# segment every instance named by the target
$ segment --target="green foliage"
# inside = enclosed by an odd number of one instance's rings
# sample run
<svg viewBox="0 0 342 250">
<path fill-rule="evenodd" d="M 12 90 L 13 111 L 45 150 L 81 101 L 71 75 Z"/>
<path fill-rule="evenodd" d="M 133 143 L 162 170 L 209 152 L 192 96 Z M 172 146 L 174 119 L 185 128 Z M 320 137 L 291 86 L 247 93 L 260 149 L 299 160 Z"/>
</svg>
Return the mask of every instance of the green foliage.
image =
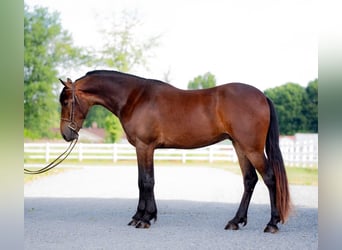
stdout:
<svg viewBox="0 0 342 250">
<path fill-rule="evenodd" d="M 105 141 L 109 143 L 113 143 L 119 141 L 123 134 L 124 133 L 121 125 L 119 119 L 115 116 L 108 110 L 101 106 L 97 105 L 94 105 L 89 111 L 83 125 L 85 127 L 91 127 L 94 122 L 96 122 L 98 128 L 104 128 L 106 132 L 106 136 Z"/>
<path fill-rule="evenodd" d="M 56 25 L 58 21 L 56 14 L 50 16 L 46 9 L 37 9 L 31 13 L 26 6 L 24 20 L 24 44 L 25 48 L 24 57 L 24 124 L 26 131 L 25 135 L 35 137 L 40 136 L 44 137 L 49 135 L 49 128 L 54 125 L 53 122 L 58 119 L 57 104 L 54 100 L 52 83 L 57 72 L 54 67 L 52 58 L 55 57 L 53 48 L 48 48 L 50 39 L 55 37 L 60 31 L 60 26 Z"/>
<path fill-rule="evenodd" d="M 39 137 L 41 136 L 33 131 L 29 130 L 25 128 L 24 129 L 24 138 L 37 139 L 41 138 Z"/>
<path fill-rule="evenodd" d="M 94 105 L 89 111 L 83 125 L 85 127 L 91 127 L 94 122 L 96 122 L 96 123 L 99 128 L 105 128 L 105 120 L 107 116 L 112 116 L 112 113 L 108 110 L 103 107 L 98 105 Z"/>
<path fill-rule="evenodd" d="M 45 137 L 52 137 L 54 136 L 51 130 L 52 127 L 57 127 L 59 122 L 57 90 L 60 84 L 56 81 L 58 77 L 58 67 L 67 67 L 78 60 L 83 60 L 87 57 L 81 55 L 80 49 L 73 47 L 71 37 L 67 32 L 62 29 L 58 12 L 51 13 L 45 8 L 35 8 L 31 10 L 28 6 L 25 6 L 24 15 L 24 45 L 25 49 L 24 54 L 24 120 L 25 136 L 30 138 Z"/>
<path fill-rule="evenodd" d="M 318 131 L 318 79 L 314 79 L 316 80 L 310 82 L 306 88 L 305 91 L 305 96 L 304 101 L 305 105 L 303 107 L 303 114 L 306 118 L 306 126 L 307 132 L 313 132 L 317 133 Z"/>
<path fill-rule="evenodd" d="M 191 81 L 188 84 L 188 89 L 203 89 L 213 87 L 217 86 L 216 85 L 216 79 L 214 75 L 209 72 L 208 72 L 203 75 L 200 75 L 196 77 Z"/>
<path fill-rule="evenodd" d="M 108 115 L 105 119 L 106 138 L 106 142 L 113 143 L 117 142 L 122 136 L 123 132 L 119 119 L 115 116 L 111 115 Z"/>
<path fill-rule="evenodd" d="M 284 135 L 292 135 L 298 132 L 318 132 L 317 125 L 317 93 L 318 81 L 316 80 L 308 84 L 308 88 L 304 88 L 297 84 L 293 83 L 288 83 L 278 87 L 266 90 L 265 93 L 273 102 L 275 106 L 278 116 L 280 133 Z"/>
</svg>

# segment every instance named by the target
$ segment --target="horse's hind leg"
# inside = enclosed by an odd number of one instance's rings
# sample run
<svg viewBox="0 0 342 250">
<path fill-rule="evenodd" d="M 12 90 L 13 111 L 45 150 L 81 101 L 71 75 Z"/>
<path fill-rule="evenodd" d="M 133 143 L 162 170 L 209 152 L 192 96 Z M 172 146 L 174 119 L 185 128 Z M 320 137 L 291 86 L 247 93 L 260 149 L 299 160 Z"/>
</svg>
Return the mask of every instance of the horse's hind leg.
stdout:
<svg viewBox="0 0 342 250">
<path fill-rule="evenodd" d="M 247 223 L 247 216 L 249 204 L 256 184 L 258 179 L 256 172 L 253 166 L 249 160 L 245 155 L 241 149 L 236 145 L 234 145 L 236 150 L 239 161 L 240 167 L 242 172 L 244 185 L 244 192 L 241 200 L 240 205 L 234 218 L 227 223 L 225 229 L 234 230 L 239 230 L 239 224 L 242 223 L 244 227 Z"/>
<path fill-rule="evenodd" d="M 255 152 L 256 153 L 252 153 L 248 154 L 248 157 L 254 166 L 262 177 L 268 189 L 269 193 L 271 208 L 271 218 L 269 222 L 264 230 L 264 232 L 276 233 L 278 230 L 277 224 L 278 222 L 279 224 L 280 220 L 279 212 L 276 206 L 276 183 L 275 176 L 274 172 L 272 168 L 268 163 L 263 153 L 259 153 Z"/>
</svg>

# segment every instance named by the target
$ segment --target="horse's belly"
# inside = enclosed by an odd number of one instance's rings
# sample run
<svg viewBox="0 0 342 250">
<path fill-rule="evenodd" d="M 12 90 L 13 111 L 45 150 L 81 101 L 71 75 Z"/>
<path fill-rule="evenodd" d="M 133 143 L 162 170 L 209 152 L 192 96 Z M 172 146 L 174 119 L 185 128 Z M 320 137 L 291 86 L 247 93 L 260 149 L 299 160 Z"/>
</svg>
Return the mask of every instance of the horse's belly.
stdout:
<svg viewBox="0 0 342 250">
<path fill-rule="evenodd" d="M 225 139 L 229 138 L 229 136 L 221 130 L 217 128 L 218 127 L 213 125 L 207 124 L 199 124 L 191 126 L 191 124 L 182 124 L 184 125 L 177 124 L 179 125 L 169 126 L 165 128 L 161 134 L 160 141 L 161 147 L 184 148 L 196 148 L 205 146 L 210 145 Z"/>
</svg>

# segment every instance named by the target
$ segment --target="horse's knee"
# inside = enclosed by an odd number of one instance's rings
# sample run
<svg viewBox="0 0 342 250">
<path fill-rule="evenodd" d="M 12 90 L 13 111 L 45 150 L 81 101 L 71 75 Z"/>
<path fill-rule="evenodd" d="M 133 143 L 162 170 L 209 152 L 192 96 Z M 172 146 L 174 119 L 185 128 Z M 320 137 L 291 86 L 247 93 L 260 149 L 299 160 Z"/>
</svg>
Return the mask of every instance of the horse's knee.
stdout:
<svg viewBox="0 0 342 250">
<path fill-rule="evenodd" d="M 149 189 L 153 188 L 154 184 L 154 176 L 153 171 L 151 174 L 151 171 L 141 171 L 141 173 L 139 173 L 139 186 L 144 189 Z"/>
<path fill-rule="evenodd" d="M 155 182 L 154 183 L 154 178 L 148 178 L 144 180 L 143 179 L 142 185 L 144 192 L 151 192 L 153 191 Z"/>
</svg>

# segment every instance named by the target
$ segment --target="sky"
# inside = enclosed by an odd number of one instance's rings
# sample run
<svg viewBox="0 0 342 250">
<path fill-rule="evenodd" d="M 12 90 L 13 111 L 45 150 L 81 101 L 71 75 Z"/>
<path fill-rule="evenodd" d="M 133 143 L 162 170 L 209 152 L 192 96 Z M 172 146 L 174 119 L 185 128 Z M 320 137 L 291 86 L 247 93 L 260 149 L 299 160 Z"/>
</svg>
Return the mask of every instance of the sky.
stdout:
<svg viewBox="0 0 342 250">
<path fill-rule="evenodd" d="M 230 82 L 243 82 L 254 86 L 262 90 L 282 85 L 288 82 L 297 83 L 305 87 L 311 81 L 318 77 L 318 61 L 317 2 L 310 0 L 261 0 L 257 1 L 249 0 L 232 1 L 228 0 L 174 0 L 170 1 L 146 0 L 98 0 L 94 1 L 84 0 L 24 0 L 30 6 L 38 5 L 60 12 L 62 27 L 71 33 L 75 45 L 96 48 L 101 45 L 100 40 L 101 36 L 99 31 L 109 27 L 113 16 L 117 16 L 124 10 L 135 12 L 142 24 L 137 36 L 142 37 L 160 35 L 159 46 L 153 49 L 153 56 L 148 59 L 148 69 L 138 68 L 129 73 L 135 74 L 143 77 L 164 80 L 164 75 L 169 72 L 170 83 L 177 87 L 186 89 L 188 82 L 197 76 L 210 72 L 215 75 L 218 85 Z M 68 77 L 74 80 L 84 75 L 86 71 L 95 69 L 90 67 L 68 71 Z"/>
</svg>

